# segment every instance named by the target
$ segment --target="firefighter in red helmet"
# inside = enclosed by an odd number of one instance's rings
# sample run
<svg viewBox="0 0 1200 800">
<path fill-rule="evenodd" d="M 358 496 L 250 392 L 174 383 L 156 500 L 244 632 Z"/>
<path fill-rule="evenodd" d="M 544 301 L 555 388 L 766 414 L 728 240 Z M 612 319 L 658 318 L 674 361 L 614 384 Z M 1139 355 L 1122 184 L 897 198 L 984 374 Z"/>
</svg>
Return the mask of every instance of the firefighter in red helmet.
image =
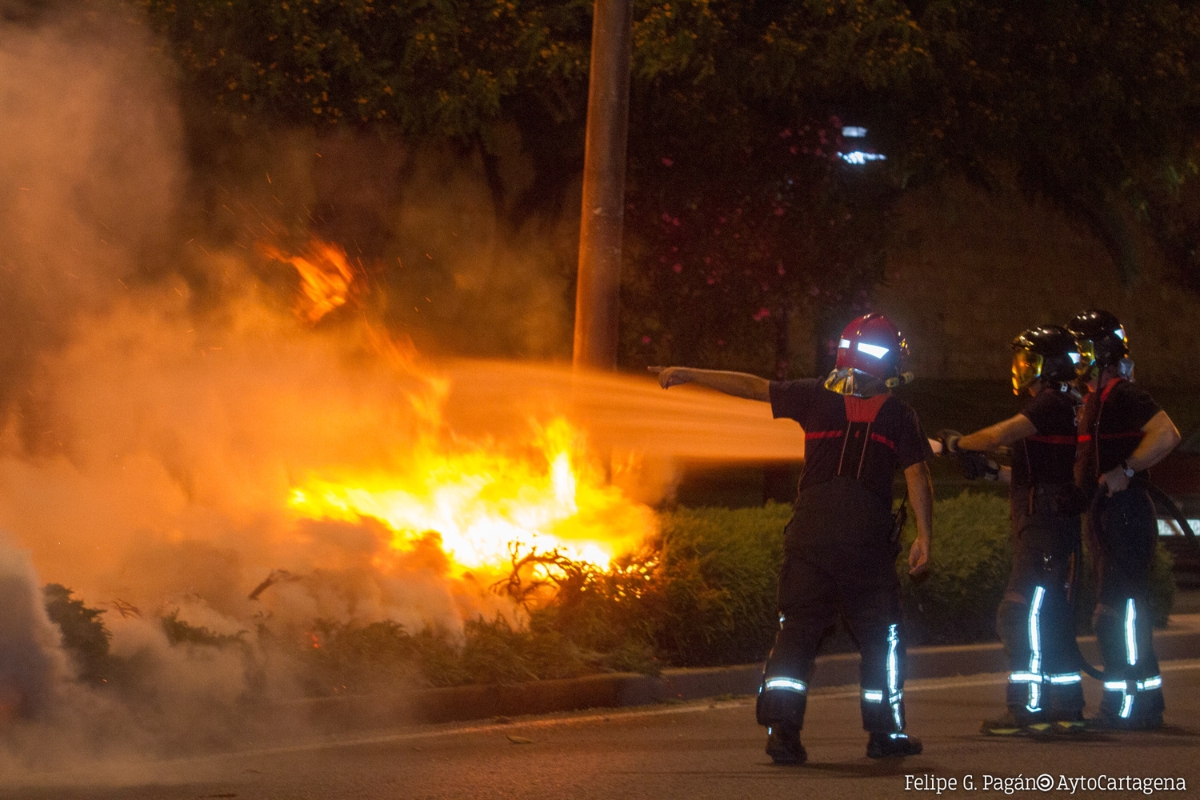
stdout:
<svg viewBox="0 0 1200 800">
<path fill-rule="evenodd" d="M 693 382 L 737 396 L 771 403 L 774 416 L 798 421 L 806 433 L 805 462 L 792 519 L 784 530 L 785 550 L 778 586 L 779 629 L 765 668 L 757 704 L 757 720 L 768 729 L 767 752 L 777 763 L 802 763 L 807 757 L 800 740 L 811 670 L 821 642 L 841 614 L 861 648 L 861 710 L 864 729 L 869 732 L 867 756 L 875 758 L 920 754 L 921 741 L 906 734 L 903 696 L 905 649 L 895 559 L 899 552 L 897 520 L 892 513 L 894 471 L 903 470 L 919 533 L 908 555 L 911 574 L 924 572 L 931 548 L 933 490 L 926 461 L 933 453 L 914 411 L 889 391 L 913 377 L 902 370 L 909 349 L 901 332 L 882 314 L 867 314 L 848 324 L 840 339 L 835 368 L 826 379 L 771 381 L 743 373 L 671 367 L 659 371 L 662 387 Z"/>
</svg>

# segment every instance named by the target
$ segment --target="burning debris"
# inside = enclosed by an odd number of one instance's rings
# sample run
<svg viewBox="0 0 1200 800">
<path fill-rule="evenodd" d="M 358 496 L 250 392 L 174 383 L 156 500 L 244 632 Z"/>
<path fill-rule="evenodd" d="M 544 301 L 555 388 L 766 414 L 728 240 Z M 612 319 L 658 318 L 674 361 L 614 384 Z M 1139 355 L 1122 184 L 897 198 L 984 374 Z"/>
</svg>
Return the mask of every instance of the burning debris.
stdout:
<svg viewBox="0 0 1200 800">
<path fill-rule="evenodd" d="M 142 618 L 142 612 L 138 607 L 126 601 L 119 599 L 115 599 L 109 603 L 113 610 L 117 612 L 123 619 L 138 618 Z"/>
<path fill-rule="evenodd" d="M 259 584 L 254 589 L 248 596 L 248 600 L 257 600 L 264 591 L 279 582 L 295 582 L 302 578 L 293 574 L 286 570 L 277 569 L 271 571 L 267 577 Z"/>
<path fill-rule="evenodd" d="M 271 245 L 260 244 L 259 249 L 262 254 L 271 259 L 288 264 L 295 268 L 300 280 L 300 290 L 296 303 L 296 313 L 307 322 L 314 324 L 331 312 L 345 305 L 357 289 L 355 279 L 358 272 L 350 263 L 344 249 L 337 245 L 314 239 L 297 255 L 288 255 Z"/>
</svg>

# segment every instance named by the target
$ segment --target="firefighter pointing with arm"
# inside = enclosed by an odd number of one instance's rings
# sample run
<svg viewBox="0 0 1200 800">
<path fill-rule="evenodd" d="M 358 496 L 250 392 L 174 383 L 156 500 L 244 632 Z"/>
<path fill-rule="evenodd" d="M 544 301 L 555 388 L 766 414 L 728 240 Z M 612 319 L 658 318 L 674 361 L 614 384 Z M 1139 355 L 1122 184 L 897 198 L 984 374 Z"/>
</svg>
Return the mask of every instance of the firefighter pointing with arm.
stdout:
<svg viewBox="0 0 1200 800">
<path fill-rule="evenodd" d="M 864 729 L 870 733 L 866 755 L 875 758 L 920 754 L 921 741 L 906 734 L 903 695 L 905 648 L 895 559 L 899 551 L 892 512 L 894 472 L 903 470 L 919 533 L 909 553 L 910 574 L 925 571 L 931 549 L 933 492 L 926 459 L 933 454 L 914 411 L 889 391 L 912 377 L 901 370 L 909 349 L 900 331 L 883 315 L 869 314 L 854 320 L 841 335 L 835 370 L 824 380 L 769 381 L 742 373 L 670 367 L 658 373 L 663 388 L 690 382 L 748 399 L 770 402 L 775 417 L 796 420 L 805 431 L 805 465 L 792 518 L 785 529 L 784 559 L 778 583 L 779 631 L 765 667 L 757 704 L 757 721 L 768 728 L 767 753 L 778 763 L 803 763 L 807 754 L 800 741 L 810 673 L 821 642 L 841 612 L 861 650 L 861 709 Z"/>
</svg>

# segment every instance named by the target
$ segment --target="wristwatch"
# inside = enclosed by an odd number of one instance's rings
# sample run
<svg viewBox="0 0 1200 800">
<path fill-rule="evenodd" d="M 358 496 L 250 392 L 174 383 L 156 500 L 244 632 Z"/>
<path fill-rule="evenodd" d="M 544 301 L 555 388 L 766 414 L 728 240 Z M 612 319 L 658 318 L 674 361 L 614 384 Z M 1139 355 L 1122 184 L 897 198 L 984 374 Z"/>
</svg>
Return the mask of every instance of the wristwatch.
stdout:
<svg viewBox="0 0 1200 800">
<path fill-rule="evenodd" d="M 1132 478 L 1135 474 L 1135 470 L 1134 470 L 1128 465 L 1127 460 L 1123 459 L 1119 465 L 1122 469 L 1126 477 Z"/>
</svg>

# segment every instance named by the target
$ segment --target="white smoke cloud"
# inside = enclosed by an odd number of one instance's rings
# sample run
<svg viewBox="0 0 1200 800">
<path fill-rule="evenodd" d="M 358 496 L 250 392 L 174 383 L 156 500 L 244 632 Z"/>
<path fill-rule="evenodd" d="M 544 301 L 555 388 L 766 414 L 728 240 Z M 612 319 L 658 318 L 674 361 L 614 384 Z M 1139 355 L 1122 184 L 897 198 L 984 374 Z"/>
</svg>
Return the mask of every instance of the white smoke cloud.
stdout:
<svg viewBox="0 0 1200 800">
<path fill-rule="evenodd" d="M 16 546 L 0 548 L 0 775 L 128 754 L 157 753 L 222 742 L 244 726 L 243 705 L 297 695 L 292 663 L 262 649 L 255 624 L 268 620 L 285 636 L 315 619 L 397 620 L 414 629 L 433 623 L 455 631 L 470 610 L 511 613 L 495 594 L 447 576 L 445 565 L 418 553 L 393 554 L 385 572 L 374 565 L 391 540 L 377 523 L 325 524 L 297 519 L 286 510 L 288 488 L 310 471 L 351 460 L 383 467 L 402 457 L 423 422 L 409 399 L 429 390 L 427 380 L 380 355 L 363 327 L 312 333 L 290 315 L 290 304 L 256 280 L 242 259 L 183 245 L 178 210 L 186 177 L 179 115 L 168 68 L 146 33 L 128 19 L 91 10 L 74 16 L 53 11 L 0 25 L 0 395 L 0 530 L 8 530 Z M 62 583 L 104 614 L 121 686 L 91 688 L 78 682 L 40 600 L 43 582 Z M 241 645 L 220 648 L 170 644 L 159 617 L 167 613 L 220 634 L 241 637 Z M 215 295 L 199 299 L 171 261 L 203 272 Z M 249 599 L 251 589 L 276 568 L 301 577 Z"/>
<path fill-rule="evenodd" d="M 0 628 L 0 727 L 10 720 L 33 717 L 46 713 L 54 704 L 56 693 L 69 674 L 67 662 L 60 649 L 58 628 L 48 619 L 35 571 L 27 555 L 0 539 Z"/>
<path fill-rule="evenodd" d="M 376 521 L 317 521 L 290 511 L 287 498 L 305 479 L 330 473 L 411 473 L 417 446 L 433 442 L 450 448 L 530 438 L 530 419 L 557 410 L 595 420 L 597 443 L 616 452 L 652 440 L 658 458 L 737 456 L 765 443 L 791 454 L 763 407 L 674 390 L 665 395 L 648 380 L 609 377 L 576 384 L 564 367 L 465 362 L 431 366 L 388 336 L 367 305 L 309 326 L 292 315 L 293 299 L 255 267 L 249 243 L 233 235 L 224 249 L 187 243 L 198 228 L 268 224 L 251 197 L 232 202 L 217 223 L 182 220 L 187 181 L 180 118 L 167 67 L 146 32 L 124 18 L 57 16 L 0 25 L 0 339 L 0 526 L 15 543 L 0 550 L 0 776 L 74 766 L 120 778 L 120 758 L 222 744 L 246 727 L 245 707 L 297 697 L 304 688 L 291 657 L 259 634 L 260 626 L 281 639 L 301 635 L 314 620 L 398 622 L 411 632 L 430 625 L 455 633 L 470 616 L 520 618 L 511 601 L 489 590 L 495 570 L 454 571 L 436 536 L 419 529 L 398 549 L 392 532 Z M 569 236 L 518 249 L 480 221 L 494 212 L 480 187 L 442 161 L 418 163 L 399 208 L 398 236 L 414 236 L 443 218 L 456 219 L 437 254 L 461 291 L 455 309 L 424 308 L 449 350 L 473 339 L 489 338 L 474 350 L 554 355 L 568 339 L 555 252 Z M 105 614 L 119 686 L 90 687 L 77 681 L 40 603 L 40 585 L 59 582 Z M 291 185 L 298 206 L 328 190 L 302 163 L 263 179 L 265 206 Z M 593 507 L 589 525 L 629 536 L 651 516 L 643 505 Z M 168 615 L 238 641 L 221 648 L 171 643 L 160 619 Z M 651 488 L 644 472 L 623 477 L 652 496 L 671 482 L 665 466 Z M 291 154 L 314 143 L 297 133 Z M 285 576 L 252 597 L 267 575 Z"/>
</svg>

